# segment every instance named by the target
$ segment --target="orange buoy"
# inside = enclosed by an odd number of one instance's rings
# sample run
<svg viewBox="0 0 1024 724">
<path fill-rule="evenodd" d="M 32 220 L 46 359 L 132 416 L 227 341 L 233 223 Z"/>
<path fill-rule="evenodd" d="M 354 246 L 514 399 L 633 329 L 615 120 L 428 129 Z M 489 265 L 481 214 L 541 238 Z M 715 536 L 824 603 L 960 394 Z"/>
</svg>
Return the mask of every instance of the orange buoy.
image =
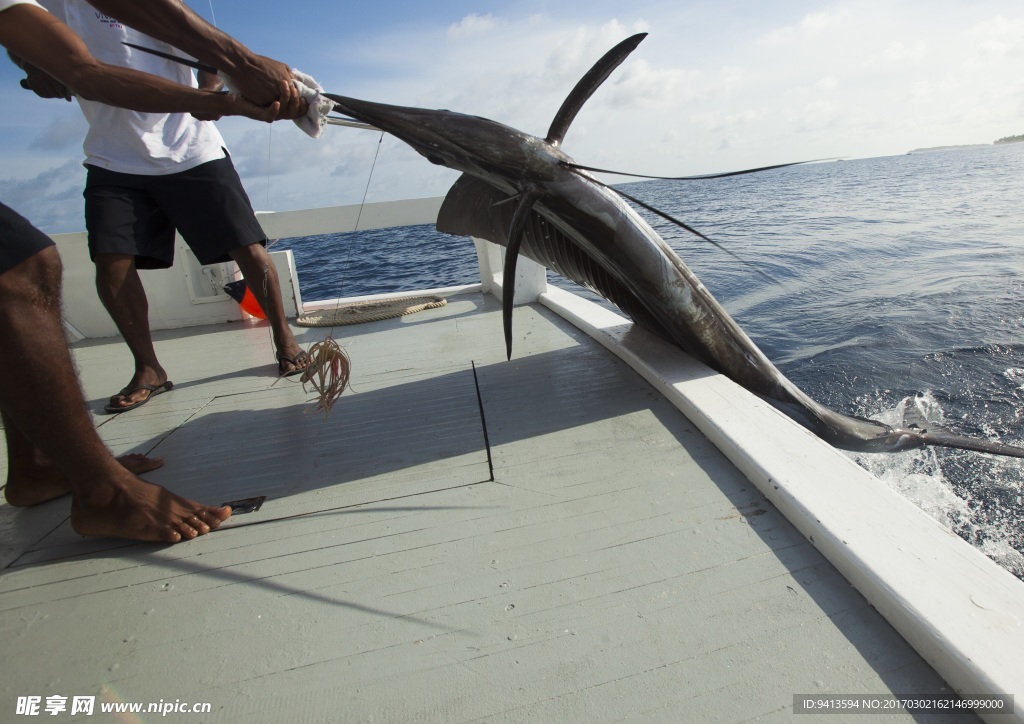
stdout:
<svg viewBox="0 0 1024 724">
<path fill-rule="evenodd" d="M 242 310 L 250 315 L 259 319 L 266 319 L 266 316 L 255 296 L 246 284 L 244 280 L 230 282 L 224 286 L 224 291 L 239 304 Z"/>
</svg>

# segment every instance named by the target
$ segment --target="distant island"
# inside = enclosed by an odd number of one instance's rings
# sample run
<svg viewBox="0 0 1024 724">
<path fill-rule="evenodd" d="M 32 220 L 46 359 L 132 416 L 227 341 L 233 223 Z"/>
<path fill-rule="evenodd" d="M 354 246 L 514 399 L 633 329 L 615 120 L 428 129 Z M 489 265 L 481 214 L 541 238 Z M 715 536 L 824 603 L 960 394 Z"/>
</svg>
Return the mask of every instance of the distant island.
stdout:
<svg viewBox="0 0 1024 724">
<path fill-rule="evenodd" d="M 987 148 L 990 144 L 972 144 L 970 145 L 952 145 L 914 149 L 908 152 L 908 154 L 924 153 L 953 150 L 962 150 L 983 148 Z"/>
<path fill-rule="evenodd" d="M 949 145 L 945 146 L 931 147 L 914 149 L 908 152 L 910 154 L 954 150 L 965 150 L 970 149 L 985 148 L 989 145 L 1016 143 L 1024 142 L 1024 134 L 1020 135 L 1008 136 L 997 140 L 990 144 Z"/>
</svg>

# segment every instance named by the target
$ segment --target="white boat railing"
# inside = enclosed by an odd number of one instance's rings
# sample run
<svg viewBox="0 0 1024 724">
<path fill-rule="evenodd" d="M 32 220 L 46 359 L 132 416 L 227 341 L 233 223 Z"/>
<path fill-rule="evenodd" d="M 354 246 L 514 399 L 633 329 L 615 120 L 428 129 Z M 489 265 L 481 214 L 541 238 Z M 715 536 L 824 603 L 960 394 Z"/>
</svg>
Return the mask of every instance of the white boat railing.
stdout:
<svg viewBox="0 0 1024 724">
<path fill-rule="evenodd" d="M 178 235 L 174 265 L 166 270 L 144 270 L 140 272 L 150 305 L 150 325 L 153 330 L 170 329 L 243 320 L 249 317 L 223 290 L 224 284 L 242 278 L 234 262 L 202 266 Z M 284 212 L 258 212 L 257 216 L 270 240 L 354 231 L 396 227 L 434 223 L 442 198 L 427 198 Z M 53 235 L 64 263 L 64 323 L 69 337 L 74 340 L 115 336 L 118 331 L 100 302 L 95 288 L 94 267 L 89 258 L 86 232 Z M 288 316 L 295 317 L 305 309 L 293 253 L 288 250 L 270 252 L 281 282 L 283 302 Z M 326 300 L 308 309 L 337 304 L 335 300 Z M 443 291 L 454 293 L 457 289 L 449 288 Z"/>
</svg>

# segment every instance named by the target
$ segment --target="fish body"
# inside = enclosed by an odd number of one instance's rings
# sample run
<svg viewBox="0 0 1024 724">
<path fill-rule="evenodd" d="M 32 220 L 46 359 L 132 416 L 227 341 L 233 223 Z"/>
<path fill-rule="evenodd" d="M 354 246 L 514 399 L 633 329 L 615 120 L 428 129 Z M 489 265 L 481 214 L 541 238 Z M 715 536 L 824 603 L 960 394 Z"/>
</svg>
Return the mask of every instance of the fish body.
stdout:
<svg viewBox="0 0 1024 724">
<path fill-rule="evenodd" d="M 641 33 L 622 42 L 603 56 L 575 87 L 556 116 L 545 139 L 484 118 L 454 112 L 387 105 L 328 94 L 341 112 L 396 136 L 433 163 L 463 172 L 447 195 L 436 222 L 439 231 L 485 239 L 507 247 L 503 304 L 506 344 L 511 355 L 512 290 L 516 258 L 522 254 L 608 299 L 631 317 L 636 324 L 672 342 L 692 356 L 766 400 L 834 446 L 854 451 L 891 452 L 932 444 L 1024 458 L 1024 448 L 908 425 L 896 428 L 877 421 L 841 414 L 813 400 L 779 371 L 663 239 L 620 195 L 579 167 L 561 148 L 562 138 L 585 101 L 645 36 Z"/>
</svg>

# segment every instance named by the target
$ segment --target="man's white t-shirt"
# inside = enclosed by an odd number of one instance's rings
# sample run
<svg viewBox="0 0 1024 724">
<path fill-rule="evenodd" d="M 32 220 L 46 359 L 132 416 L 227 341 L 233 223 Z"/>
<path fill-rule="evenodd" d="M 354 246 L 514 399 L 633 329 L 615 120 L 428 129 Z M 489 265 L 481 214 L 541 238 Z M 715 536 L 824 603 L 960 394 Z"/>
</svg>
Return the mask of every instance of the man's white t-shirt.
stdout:
<svg viewBox="0 0 1024 724">
<path fill-rule="evenodd" d="M 34 0 L 0 0 L 0 12 L 9 8 L 15 5 L 22 4 L 28 4 L 32 5 L 39 6 L 39 3 Z"/>
<path fill-rule="evenodd" d="M 163 175 L 185 171 L 199 165 L 225 156 L 223 139 L 212 122 L 197 120 L 187 113 L 146 113 L 124 109 L 78 98 L 78 102 L 90 126 L 83 146 L 88 164 L 117 172 L 144 175 Z M 187 58 L 180 50 L 137 31 L 100 12 L 83 0 L 41 0 L 40 4 L 80 36 L 93 56 L 102 62 L 150 73 L 187 86 L 197 87 L 191 68 L 126 46 L 126 42 Z M 0 10 L 5 2 L 10 4 L 12 0 L 0 0 Z"/>
</svg>

